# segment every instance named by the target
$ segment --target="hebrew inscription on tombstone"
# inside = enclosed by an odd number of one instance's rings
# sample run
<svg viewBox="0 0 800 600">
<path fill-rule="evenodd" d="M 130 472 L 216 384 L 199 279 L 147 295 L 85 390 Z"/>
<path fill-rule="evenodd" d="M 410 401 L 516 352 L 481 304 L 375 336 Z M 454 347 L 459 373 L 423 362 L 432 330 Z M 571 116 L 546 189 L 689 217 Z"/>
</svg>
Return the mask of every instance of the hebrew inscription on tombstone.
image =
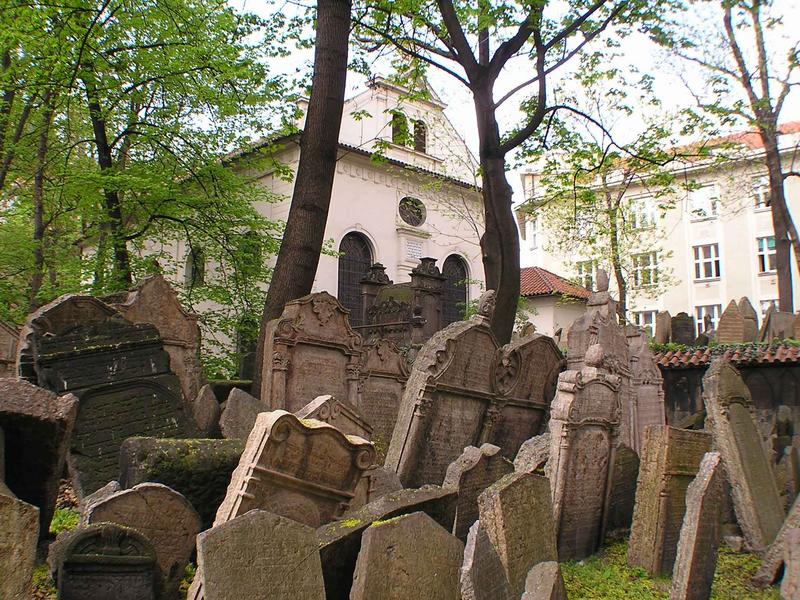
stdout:
<svg viewBox="0 0 800 600">
<path fill-rule="evenodd" d="M 11 378 L 16 377 L 17 346 L 19 337 L 19 331 L 14 327 L 0 320 L 0 378 Z"/>
<path fill-rule="evenodd" d="M 360 379 L 361 390 L 359 401 L 360 412 L 373 429 L 371 439 L 379 450 L 379 454 L 385 454 L 392 436 L 405 384 L 408 378 L 408 368 L 406 360 L 392 341 L 379 339 L 365 346 L 360 371 Z"/>
<path fill-rule="evenodd" d="M 370 441 L 373 429 L 371 425 L 365 420 L 356 407 L 340 402 L 331 395 L 324 395 L 316 398 L 296 412 L 295 416 L 301 419 L 313 419 L 327 423 L 335 427 L 347 435 L 354 435 Z"/>
</svg>

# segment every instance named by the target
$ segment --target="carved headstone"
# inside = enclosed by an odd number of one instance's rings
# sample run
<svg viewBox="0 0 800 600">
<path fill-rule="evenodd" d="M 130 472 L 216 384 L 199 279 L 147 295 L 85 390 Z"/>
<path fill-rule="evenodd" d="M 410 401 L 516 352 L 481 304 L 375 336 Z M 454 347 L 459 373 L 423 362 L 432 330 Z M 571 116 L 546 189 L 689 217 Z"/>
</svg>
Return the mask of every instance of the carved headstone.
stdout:
<svg viewBox="0 0 800 600">
<path fill-rule="evenodd" d="M 37 541 L 39 530 L 39 511 L 35 506 L 17 499 L 0 479 L 0 599 L 26 599 L 31 597 L 30 585 L 36 557 Z"/>
<path fill-rule="evenodd" d="M 774 540 L 770 545 L 764 555 L 759 569 L 754 577 L 754 581 L 760 585 L 767 586 L 775 582 L 777 578 L 785 559 L 785 547 L 787 543 L 789 532 L 800 527 L 800 496 L 797 496 L 786 518 Z"/>
<path fill-rule="evenodd" d="M 695 338 L 695 328 L 694 319 L 685 312 L 681 312 L 671 318 L 671 342 L 676 344 L 691 345 Z"/>
<path fill-rule="evenodd" d="M 711 436 L 704 432 L 679 429 L 667 426 L 651 426 L 646 429 L 640 464 L 628 557 L 629 565 L 642 567 L 652 575 L 672 573 L 680 531 L 686 509 L 686 490 L 695 477 L 704 456 L 711 448 Z"/>
<path fill-rule="evenodd" d="M 719 453 L 711 452 L 706 454 L 700 464 L 697 476 L 687 489 L 686 498 L 686 511 L 680 533 L 672 579 L 671 600 L 706 600 L 710 597 L 712 584 L 716 567 L 722 517 L 723 469 Z"/>
<path fill-rule="evenodd" d="M 784 558 L 785 570 L 780 590 L 782 600 L 797 600 L 800 596 L 800 528 L 795 528 L 787 534 L 787 538 L 784 548 Z"/>
<path fill-rule="evenodd" d="M 408 368 L 406 359 L 399 351 L 393 342 L 385 339 L 379 339 L 365 346 L 360 371 L 360 380 L 361 391 L 359 399 L 360 412 L 373 429 L 371 438 L 380 456 L 384 456 L 391 439 L 405 385 L 408 378 Z"/>
<path fill-rule="evenodd" d="M 526 578 L 526 582 L 525 591 L 520 600 L 567 600 L 567 594 L 560 568 L 559 563 L 555 561 L 550 561 L 537 564 L 530 570 Z"/>
<path fill-rule="evenodd" d="M 514 460 L 514 470 L 517 472 L 524 472 L 542 474 L 550 454 L 551 442 L 551 433 L 547 431 L 524 442 L 520 447 Z"/>
<path fill-rule="evenodd" d="M 736 302 L 732 299 L 720 317 L 717 328 L 717 342 L 721 344 L 736 344 L 743 343 L 745 335 L 744 331 L 745 327 L 745 322 Z"/>
<path fill-rule="evenodd" d="M 594 344 L 586 353 L 587 366 L 578 371 L 570 370 L 561 374 L 555 401 L 552 406 L 550 425 L 551 447 L 547 468 L 553 492 L 554 517 L 558 538 L 558 555 L 561 560 L 580 559 L 593 554 L 602 542 L 605 532 L 613 478 L 614 451 L 618 442 L 621 377 L 603 370 L 604 356 L 602 347 Z"/>
<path fill-rule="evenodd" d="M 219 403 L 214 393 L 211 385 L 207 384 L 201 388 L 191 404 L 191 409 L 194 422 L 200 435 L 204 438 L 215 438 L 220 436 L 220 419 L 221 411 Z"/>
<path fill-rule="evenodd" d="M 759 328 L 758 327 L 758 316 L 753 306 L 747 297 L 743 297 L 739 299 L 738 308 L 744 320 L 744 329 L 743 342 L 748 343 L 758 341 Z"/>
<path fill-rule="evenodd" d="M 299 419 L 313 419 L 324 422 L 339 429 L 344 434 L 357 436 L 367 440 L 371 439 L 372 428 L 359 412 L 357 408 L 345 403 L 341 403 L 331 395 L 323 395 L 316 398 L 295 413 Z"/>
<path fill-rule="evenodd" d="M 58 396 L 47 390 L 17 379 L 0 379 L 0 429 L 4 431 L 5 475 L 5 483 L 17 498 L 39 508 L 40 525 L 38 530 L 42 536 L 46 535 L 54 511 L 59 485 L 78 409 L 78 402 L 73 395 Z"/>
<path fill-rule="evenodd" d="M 0 320 L 0 378 L 12 378 L 16 377 L 17 348 L 19 337 L 19 331 L 14 327 Z"/>
<path fill-rule="evenodd" d="M 227 439 L 247 440 L 259 413 L 264 411 L 264 407 L 256 398 L 237 388 L 233 388 L 230 392 L 221 414 L 219 424 L 222 435 Z"/>
<path fill-rule="evenodd" d="M 641 441 L 645 428 L 650 425 L 666 425 L 666 419 L 664 401 L 663 379 L 659 368 L 656 363 L 643 330 L 633 326 L 627 326 L 626 332 L 629 348 L 632 393 L 635 404 L 635 417 L 631 439 L 634 444 L 633 450 L 637 452 L 641 449 Z"/>
<path fill-rule="evenodd" d="M 500 448 L 491 444 L 484 444 L 479 448 L 468 446 L 461 455 L 448 467 L 442 486 L 458 489 L 458 503 L 453 534 L 464 542 L 471 526 L 478 518 L 477 498 L 488 487 L 505 475 L 513 471 L 513 465 L 500 454 Z"/>
<path fill-rule="evenodd" d="M 616 530 L 629 529 L 632 523 L 640 462 L 639 456 L 631 449 L 623 444 L 619 444 L 616 449 L 614 455 L 613 477 L 609 504 L 607 530 L 611 532 Z"/>
<path fill-rule="evenodd" d="M 404 600 L 410 598 L 435 598 L 439 600 L 460 600 L 459 573 L 464 551 L 463 543 L 453 536 L 422 511 L 373 524 L 364 533 L 353 579 L 350 600 L 370 600 L 379 598 L 389 600 Z"/>
<path fill-rule="evenodd" d="M 703 379 L 703 398 L 706 409 L 706 423 L 713 435 L 715 448 L 719 450 L 726 468 L 737 519 L 750 550 L 761 553 L 774 539 L 784 520 L 784 511 L 770 463 L 754 419 L 754 406 L 750 392 L 736 369 L 729 363 L 717 358 L 712 362 Z"/>
<path fill-rule="evenodd" d="M 794 334 L 794 326 L 795 314 L 788 312 L 782 312 L 777 310 L 774 305 L 769 307 L 764 317 L 761 328 L 759 332 L 759 340 L 763 342 L 769 342 L 775 339 L 782 340 L 787 338 L 791 338 Z"/>
<path fill-rule="evenodd" d="M 359 367 L 362 354 L 362 339 L 349 325 L 348 313 L 335 298 L 326 292 L 319 292 L 288 302 L 281 316 L 267 324 L 264 336 L 264 360 L 261 369 L 261 388 L 259 397 L 268 410 L 282 409 L 291 412 L 296 412 L 308 403 L 309 399 L 328 394 L 355 407 L 359 406 L 358 395 Z"/>
<path fill-rule="evenodd" d="M 547 478 L 529 473 L 513 473 L 502 478 L 481 494 L 478 499 L 480 522 L 499 557 L 507 578 L 512 597 L 518 597 L 524 592 L 526 573 L 539 562 L 558 560 L 556 548 L 550 486 Z"/>
<path fill-rule="evenodd" d="M 509 586 L 502 563 L 495 549 L 478 520 L 470 528 L 467 538 L 461 570 L 461 600 L 512 600 Z"/>
<path fill-rule="evenodd" d="M 656 315 L 655 328 L 655 332 L 653 341 L 657 344 L 665 344 L 670 342 L 672 322 L 670 313 L 667 311 L 658 311 Z"/>
</svg>

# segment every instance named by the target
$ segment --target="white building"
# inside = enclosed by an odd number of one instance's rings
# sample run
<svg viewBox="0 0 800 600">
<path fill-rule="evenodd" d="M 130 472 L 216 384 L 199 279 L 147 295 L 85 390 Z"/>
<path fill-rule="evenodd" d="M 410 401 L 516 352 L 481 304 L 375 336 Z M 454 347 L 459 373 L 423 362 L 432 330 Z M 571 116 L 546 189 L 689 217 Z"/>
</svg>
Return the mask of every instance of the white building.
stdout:
<svg viewBox="0 0 800 600">
<path fill-rule="evenodd" d="M 758 136 L 752 132 L 728 137 L 741 149 L 737 156 L 720 167 L 707 160 L 683 165 L 675 173 L 681 180 L 695 184 L 675 192 L 673 206 L 662 214 L 656 208 L 657 202 L 650 191 L 635 183 L 624 193 L 635 224 L 652 243 L 648 250 L 624 257 L 629 293 L 628 307 L 631 322 L 647 327 L 654 325 L 656 311 L 687 312 L 695 318 L 698 334 L 703 328 L 703 317 L 710 315 L 713 327 L 729 300 L 747 296 L 762 315 L 778 298 L 773 232 L 763 151 Z M 560 274 L 589 288 L 593 288 L 597 259 L 584 253 L 565 255 L 554 250 L 553 240 L 562 233 L 551 229 L 540 215 L 519 213 L 521 226 L 521 259 L 523 266 L 536 265 Z M 798 169 L 800 161 L 796 148 L 800 140 L 800 121 L 781 126 L 780 145 L 786 171 Z M 796 223 L 800 217 L 800 177 L 789 177 L 785 182 L 786 198 Z M 526 199 L 534 199 L 542 185 L 541 176 L 531 167 L 521 173 Z M 795 308 L 800 308 L 800 279 L 793 261 Z M 658 287 L 658 277 L 669 277 L 669 284 Z M 612 293 L 615 288 L 612 274 Z"/>
</svg>

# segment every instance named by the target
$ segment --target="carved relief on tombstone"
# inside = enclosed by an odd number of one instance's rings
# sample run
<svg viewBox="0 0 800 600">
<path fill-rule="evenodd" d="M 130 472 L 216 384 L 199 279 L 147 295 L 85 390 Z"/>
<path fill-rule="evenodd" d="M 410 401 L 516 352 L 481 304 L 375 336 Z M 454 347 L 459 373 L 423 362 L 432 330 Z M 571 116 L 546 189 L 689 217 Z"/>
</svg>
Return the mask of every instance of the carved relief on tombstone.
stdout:
<svg viewBox="0 0 800 600">
<path fill-rule="evenodd" d="M 405 384 L 408 378 L 408 368 L 406 357 L 402 355 L 394 343 L 385 339 L 380 339 L 365 345 L 360 372 L 360 387 L 359 404 L 360 412 L 373 429 L 371 440 L 382 450 L 381 454 L 385 453 L 392 436 Z"/>
</svg>

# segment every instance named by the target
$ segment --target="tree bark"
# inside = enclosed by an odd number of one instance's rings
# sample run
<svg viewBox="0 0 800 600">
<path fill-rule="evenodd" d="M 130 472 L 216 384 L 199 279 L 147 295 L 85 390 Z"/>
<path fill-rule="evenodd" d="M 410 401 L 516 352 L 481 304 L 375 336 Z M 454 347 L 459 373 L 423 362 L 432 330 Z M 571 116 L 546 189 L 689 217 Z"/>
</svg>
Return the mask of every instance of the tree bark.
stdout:
<svg viewBox="0 0 800 600">
<path fill-rule="evenodd" d="M 37 144 L 36 167 L 32 196 L 34 207 L 34 229 L 33 233 L 34 249 L 34 270 L 31 277 L 29 295 L 29 312 L 33 312 L 39 305 L 37 297 L 43 283 L 45 272 L 44 247 L 45 228 L 44 221 L 44 172 L 48 146 L 50 126 L 52 121 L 54 109 L 52 92 L 48 89 L 44 97 L 44 110 Z"/>
<path fill-rule="evenodd" d="M 351 6 L 350 0 L 317 0 L 317 22 L 313 78 L 307 115 L 300 143 L 301 148 L 291 205 L 283 238 L 270 284 L 261 323 L 252 390 L 256 394 L 260 394 L 262 362 L 271 358 L 262 356 L 267 323 L 280 315 L 286 302 L 311 293 L 323 244 L 335 172 L 346 82 Z"/>
<path fill-rule="evenodd" d="M 624 325 L 627 320 L 627 284 L 622 269 L 619 240 L 619 212 L 621 199 L 621 195 L 614 199 L 608 186 L 605 173 L 603 176 L 603 192 L 605 196 L 609 227 L 609 236 L 611 255 L 611 262 L 617 286 L 618 297 L 617 310 L 618 319 L 620 324 Z"/>
</svg>

